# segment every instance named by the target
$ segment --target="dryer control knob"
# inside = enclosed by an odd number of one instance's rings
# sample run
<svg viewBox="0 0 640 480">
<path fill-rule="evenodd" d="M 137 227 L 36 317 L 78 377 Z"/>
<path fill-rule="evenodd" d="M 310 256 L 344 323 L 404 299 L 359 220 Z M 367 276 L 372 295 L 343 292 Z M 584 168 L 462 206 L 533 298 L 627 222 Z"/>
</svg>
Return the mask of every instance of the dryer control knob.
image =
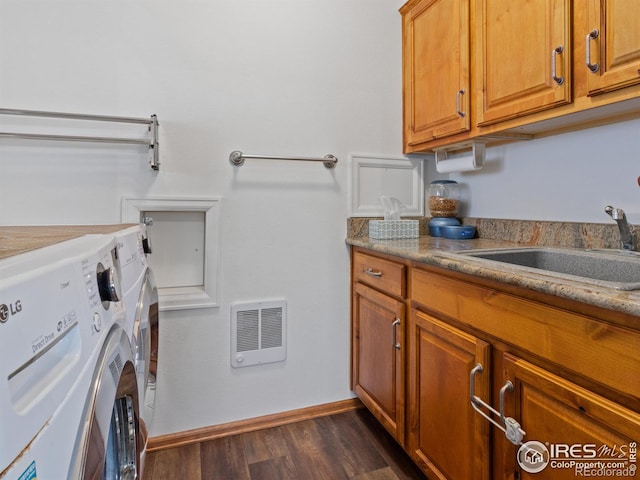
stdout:
<svg viewBox="0 0 640 480">
<path fill-rule="evenodd" d="M 100 332 L 100 331 L 102 327 L 102 321 L 101 317 L 99 313 L 95 312 L 93 318 L 93 325 L 95 332 Z"/>
<path fill-rule="evenodd" d="M 107 309 L 110 302 L 118 302 L 121 298 L 121 289 L 119 276 L 113 267 L 106 268 L 100 263 L 98 263 L 96 271 L 98 288 L 101 300 L 104 308 Z"/>
</svg>

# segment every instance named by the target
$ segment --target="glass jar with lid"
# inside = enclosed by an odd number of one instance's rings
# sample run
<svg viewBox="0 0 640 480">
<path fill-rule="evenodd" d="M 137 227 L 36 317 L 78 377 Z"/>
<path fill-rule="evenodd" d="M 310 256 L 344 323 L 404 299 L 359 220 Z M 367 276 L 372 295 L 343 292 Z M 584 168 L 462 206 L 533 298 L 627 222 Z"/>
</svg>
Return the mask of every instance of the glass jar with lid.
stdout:
<svg viewBox="0 0 640 480">
<path fill-rule="evenodd" d="M 456 181 L 450 180 L 436 180 L 430 183 L 428 191 L 428 207 L 432 217 L 456 217 L 458 213 L 460 202 L 460 186 Z"/>
</svg>

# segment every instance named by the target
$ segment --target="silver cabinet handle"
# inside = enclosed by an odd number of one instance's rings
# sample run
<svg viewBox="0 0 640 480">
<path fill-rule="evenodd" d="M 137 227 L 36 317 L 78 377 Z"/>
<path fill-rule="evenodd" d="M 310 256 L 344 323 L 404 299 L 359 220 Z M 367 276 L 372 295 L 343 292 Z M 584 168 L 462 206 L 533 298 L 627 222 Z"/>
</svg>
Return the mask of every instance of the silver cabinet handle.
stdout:
<svg viewBox="0 0 640 480">
<path fill-rule="evenodd" d="M 465 89 L 461 89 L 457 92 L 456 97 L 456 111 L 459 116 L 463 118 L 465 117 L 465 113 L 461 108 L 461 99 L 465 92 Z"/>
<path fill-rule="evenodd" d="M 551 56 L 551 74 L 553 79 L 558 85 L 562 85 L 564 82 L 564 77 L 560 76 L 559 78 L 556 74 L 556 60 L 557 54 L 562 54 L 564 49 L 561 44 L 553 50 Z"/>
<path fill-rule="evenodd" d="M 393 322 L 391 326 L 392 330 L 392 345 L 395 349 L 400 350 L 401 346 L 398 342 L 397 344 L 396 333 L 396 327 L 400 325 L 401 323 L 400 318 L 395 318 L 397 319 Z"/>
<path fill-rule="evenodd" d="M 598 29 L 593 29 L 590 33 L 586 35 L 586 46 L 585 50 L 586 54 L 586 66 L 592 73 L 596 73 L 600 67 L 598 63 L 591 64 L 591 54 L 590 50 L 591 40 L 598 38 L 599 34 Z"/>
<path fill-rule="evenodd" d="M 382 277 L 383 274 L 382 271 L 374 271 L 370 268 L 365 269 L 365 273 L 371 276 L 378 277 Z"/>
<path fill-rule="evenodd" d="M 521 445 L 526 432 L 521 427 L 519 423 L 511 417 L 504 417 L 504 396 L 507 391 L 514 391 L 514 386 L 508 379 L 500 391 L 500 411 L 495 410 L 493 407 L 475 395 L 475 375 L 484 371 L 482 364 L 478 363 L 470 372 L 470 398 L 473 409 L 495 426 L 505 433 L 506 438 L 515 445 Z M 483 411 L 481 408 L 485 408 L 492 414 L 500 418 L 500 424 Z"/>
</svg>

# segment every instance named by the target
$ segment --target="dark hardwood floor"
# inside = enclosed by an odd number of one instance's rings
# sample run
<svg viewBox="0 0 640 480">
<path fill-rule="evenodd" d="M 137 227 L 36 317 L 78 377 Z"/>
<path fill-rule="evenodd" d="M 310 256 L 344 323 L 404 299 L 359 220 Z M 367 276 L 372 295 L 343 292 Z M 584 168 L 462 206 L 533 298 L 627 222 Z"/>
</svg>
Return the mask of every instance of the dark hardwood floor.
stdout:
<svg viewBox="0 0 640 480">
<path fill-rule="evenodd" d="M 426 478 L 411 461 L 406 454 L 364 407 L 347 412 L 331 415 L 204 442 L 152 452 L 147 457 L 144 480 L 337 480 L 344 479 L 367 480 L 425 480 Z"/>
</svg>

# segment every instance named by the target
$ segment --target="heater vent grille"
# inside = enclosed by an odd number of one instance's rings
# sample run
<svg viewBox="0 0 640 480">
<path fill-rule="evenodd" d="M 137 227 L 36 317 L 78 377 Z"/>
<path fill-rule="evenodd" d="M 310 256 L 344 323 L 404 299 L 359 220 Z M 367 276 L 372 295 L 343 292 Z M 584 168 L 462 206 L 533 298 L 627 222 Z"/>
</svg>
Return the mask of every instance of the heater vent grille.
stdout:
<svg viewBox="0 0 640 480">
<path fill-rule="evenodd" d="M 235 368 L 282 361 L 286 360 L 286 302 L 282 300 L 235 304 L 231 308 L 231 365 Z"/>
<path fill-rule="evenodd" d="M 266 308 L 262 310 L 262 339 L 261 344 L 262 348 L 268 348 L 283 347 L 282 334 L 283 333 L 282 326 L 283 322 L 282 317 L 282 308 L 278 307 L 276 308 Z"/>
<path fill-rule="evenodd" d="M 260 314 L 260 310 L 248 310 L 244 311 L 238 311 L 236 319 L 236 330 L 237 338 L 236 347 L 238 352 L 250 351 L 259 349 L 259 337 L 260 327 L 259 329 Z"/>
</svg>

